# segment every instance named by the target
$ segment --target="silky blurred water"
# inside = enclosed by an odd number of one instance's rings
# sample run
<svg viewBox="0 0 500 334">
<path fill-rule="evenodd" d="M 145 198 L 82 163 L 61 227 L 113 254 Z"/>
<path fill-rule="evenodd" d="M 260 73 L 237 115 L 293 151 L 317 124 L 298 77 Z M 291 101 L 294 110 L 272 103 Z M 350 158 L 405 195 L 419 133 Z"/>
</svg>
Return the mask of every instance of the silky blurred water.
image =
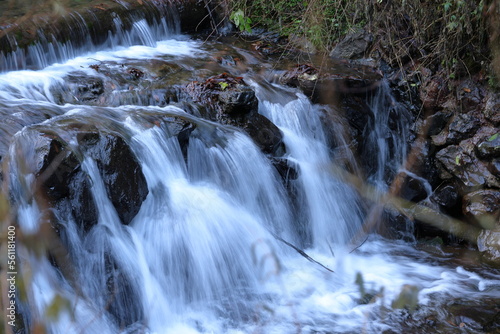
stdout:
<svg viewBox="0 0 500 334">
<path fill-rule="evenodd" d="M 179 106 L 136 106 L 98 107 L 59 103 L 54 93 L 65 86 L 65 76 L 74 72 L 103 77 L 88 66 L 97 62 L 120 64 L 130 61 L 186 57 L 200 60 L 207 56 L 201 44 L 187 38 L 163 39 L 140 20 L 132 33 L 130 45 L 139 40 L 142 45 L 121 46 L 73 57 L 63 62 L 51 64 L 37 71 L 14 71 L 0 74 L 0 110 L 10 121 L 19 116 L 21 123 L 8 123 L 1 126 L 5 158 L 9 163 L 10 189 L 15 205 L 18 223 L 25 234 L 35 233 L 41 229 L 43 204 L 33 191 L 37 164 L 32 135 L 41 129 L 49 130 L 76 146 L 75 134 L 64 129 L 64 123 L 76 121 L 116 132 L 125 139 L 138 160 L 147 181 L 149 193 L 137 215 L 128 226 L 122 225 L 107 193 L 96 162 L 89 156 L 82 157 L 82 168 L 91 181 L 91 192 L 97 206 L 98 223 L 83 235 L 68 214 L 57 213 L 64 226 L 64 243 L 74 270 L 70 279 L 46 259 L 20 245 L 19 253 L 29 273 L 26 319 L 45 324 L 50 333 L 355 333 L 407 332 L 409 310 L 392 309 L 391 305 L 403 289 L 418 290 L 418 306 L 413 316 L 416 324 L 454 300 L 475 304 L 486 298 L 500 298 L 499 277 L 492 273 L 487 277 L 458 266 L 444 264 L 408 243 L 370 234 L 362 245 L 353 244 L 365 218 L 366 203 L 348 183 L 331 170 L 340 160 L 328 146 L 321 119 L 321 109 L 299 92 L 278 85 L 260 82 L 258 77 L 247 76 L 259 99 L 259 112 L 270 119 L 283 132 L 288 164 L 296 168 L 298 177 L 286 186 L 270 161 L 243 131 L 198 118 L 187 113 Z M 371 180 L 382 184 L 383 169 L 404 159 L 404 138 L 376 127 L 370 135 L 379 148 L 378 170 Z M 176 138 L 145 115 L 163 117 L 181 116 L 196 124 L 185 157 Z M 384 106 L 387 96 L 372 99 L 372 106 L 380 123 L 386 121 Z M 68 303 L 55 319 L 48 317 L 47 312 L 57 295 Z M 299 247 L 330 270 L 310 261 L 281 241 L 276 236 Z M 47 111 L 44 119 L 21 120 L 30 109 Z M 390 135 L 401 151 L 389 154 L 386 139 Z M 113 301 L 106 292 L 111 278 L 118 290 Z M 368 299 L 360 294 L 360 285 L 371 295 Z M 343 146 L 345 138 L 339 133 L 336 142 Z M 129 324 L 125 327 L 117 325 L 117 318 Z M 289 186 L 293 187 L 295 198 L 290 198 Z M 364 283 L 355 283 L 360 274 Z M 447 315 L 437 315 L 443 323 Z"/>
</svg>

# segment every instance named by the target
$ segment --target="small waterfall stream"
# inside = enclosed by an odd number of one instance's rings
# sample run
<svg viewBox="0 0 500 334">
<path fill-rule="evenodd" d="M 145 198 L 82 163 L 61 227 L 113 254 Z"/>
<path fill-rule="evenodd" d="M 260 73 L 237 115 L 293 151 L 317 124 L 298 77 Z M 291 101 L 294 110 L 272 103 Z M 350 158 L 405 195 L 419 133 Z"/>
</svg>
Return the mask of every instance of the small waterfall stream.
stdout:
<svg viewBox="0 0 500 334">
<path fill-rule="evenodd" d="M 259 98 L 259 111 L 281 130 L 286 150 L 285 161 L 297 171 L 297 178 L 285 182 L 269 159 L 241 129 L 199 118 L 187 112 L 190 104 L 97 106 L 66 102 L 61 97 L 67 90 L 67 76 L 98 77 L 108 84 L 109 77 L 88 67 L 96 62 L 114 69 L 132 63 L 205 61 L 209 46 L 183 36 L 175 36 L 162 24 L 152 27 L 139 20 L 131 31 L 109 37 L 108 50 L 89 50 L 85 55 L 69 54 L 37 62 L 40 70 L 17 70 L 0 74 L 0 114 L 8 121 L 0 126 L 3 178 L 7 180 L 16 222 L 24 236 L 51 236 L 50 256 L 38 256 L 33 245 L 17 243 L 29 300 L 18 300 L 27 334 L 34 324 L 43 324 L 49 333 L 341 333 L 406 333 L 421 329 L 444 333 L 448 330 L 445 313 L 435 314 L 453 299 L 479 306 L 487 298 L 500 298 L 497 274 L 479 274 L 461 267 L 445 264 L 450 254 L 432 256 L 409 243 L 372 235 L 354 251 L 350 241 L 362 229 L 367 204 L 354 188 L 331 170 L 340 162 L 327 143 L 320 108 L 294 89 L 259 81 L 255 75 L 246 77 Z M 106 164 L 90 145 L 106 136 L 123 140 L 143 174 L 148 193 L 131 221 L 125 224 L 110 193 L 108 178 L 120 178 L 116 174 L 103 172 Z M 66 168 L 71 170 L 55 177 L 73 177 L 79 180 L 66 198 L 87 198 L 83 211 L 64 201 L 55 206 L 38 187 L 38 172 L 53 147 L 56 139 L 67 144 Z M 382 184 L 384 169 L 398 170 L 398 166 L 386 166 L 403 159 L 405 138 L 394 136 L 405 131 L 376 128 L 366 134 L 378 149 L 378 167 L 371 180 Z M 401 292 L 417 290 L 419 308 L 409 311 L 390 307 Z M 388 123 L 387 95 L 373 97 L 371 105 L 377 125 Z M 96 212 L 96 225 L 79 224 L 74 212 Z M 311 262 L 277 238 L 290 242 L 332 271 Z M 179 133 L 189 128 L 189 142 L 181 142 Z M 127 168 L 135 164 L 131 159 L 120 161 L 120 167 Z M 387 94 L 387 89 L 380 89 L 378 94 Z M 441 322 L 432 326 L 429 319 Z"/>
<path fill-rule="evenodd" d="M 318 106 L 314 106 L 304 95 L 299 94 L 289 101 L 283 101 L 283 96 L 287 96 L 281 89 L 276 88 L 265 93 L 266 98 L 260 100 L 259 111 L 277 125 L 284 134 L 284 139 L 288 154 L 288 159 L 298 166 L 300 176 L 297 184 L 300 204 L 299 211 L 305 214 L 304 221 L 306 233 L 302 237 L 306 240 L 311 238 L 311 245 L 325 250 L 342 247 L 347 244 L 362 225 L 362 210 L 356 193 L 349 185 L 334 177 L 335 157 L 331 157 L 327 145 L 327 140 L 323 131 Z M 256 84 L 258 93 L 265 88 Z"/>
</svg>

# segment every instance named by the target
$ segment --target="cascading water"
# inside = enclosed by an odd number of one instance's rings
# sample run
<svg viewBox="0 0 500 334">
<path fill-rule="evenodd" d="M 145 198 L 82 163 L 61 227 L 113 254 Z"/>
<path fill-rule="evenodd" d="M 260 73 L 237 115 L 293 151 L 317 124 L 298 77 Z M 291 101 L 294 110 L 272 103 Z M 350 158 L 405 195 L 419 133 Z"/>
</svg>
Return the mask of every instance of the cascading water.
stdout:
<svg viewBox="0 0 500 334">
<path fill-rule="evenodd" d="M 318 106 L 313 106 L 304 95 L 299 94 L 290 100 L 284 100 L 285 93 L 278 86 L 265 92 L 266 98 L 260 100 L 259 111 L 277 125 L 284 134 L 284 140 L 289 154 L 287 158 L 298 166 L 300 177 L 298 186 L 301 206 L 298 211 L 305 213 L 304 221 L 298 224 L 305 224 L 303 241 L 311 240 L 310 246 L 323 248 L 324 250 L 345 246 L 362 226 L 362 210 L 356 194 L 352 188 L 334 176 L 335 159 L 330 156 L 326 138 L 322 128 Z M 257 92 L 266 88 L 256 85 Z"/>
<path fill-rule="evenodd" d="M 45 34 L 41 31 L 37 32 L 39 40 L 25 47 L 18 46 L 15 38 L 6 38 L 13 49 L 9 52 L 0 51 L 0 72 L 11 70 L 41 69 L 58 62 L 63 62 L 84 54 L 94 53 L 99 50 L 113 49 L 135 45 L 153 46 L 159 41 L 179 32 L 180 28 L 178 17 L 172 14 L 175 8 L 158 3 L 147 8 L 143 8 L 143 13 L 135 11 L 135 15 L 122 15 L 112 12 L 109 17 L 104 16 L 98 17 L 90 10 L 85 13 L 85 17 L 76 12 L 69 14 L 64 27 L 68 32 L 60 32 L 65 40 L 62 44 L 53 33 Z M 92 27 L 96 26 L 109 25 L 102 20 L 110 20 L 108 34 L 103 36 L 100 31 L 94 31 Z M 125 7 L 121 11 L 131 6 L 123 2 L 119 5 Z"/>
<path fill-rule="evenodd" d="M 371 157 L 376 156 L 376 163 L 370 162 L 371 175 L 369 180 L 377 187 L 383 191 L 387 190 L 387 184 L 391 182 L 399 170 L 403 165 L 407 155 L 407 151 L 406 146 L 408 141 L 410 118 L 409 112 L 396 102 L 390 92 L 388 81 L 382 81 L 369 103 L 372 114 L 371 120 L 365 129 L 364 135 L 367 139 L 365 145 L 366 154 Z"/>
<path fill-rule="evenodd" d="M 485 298 L 499 298 L 498 276 L 473 273 L 459 266 L 452 267 L 402 241 L 388 241 L 374 235 L 352 253 L 349 242 L 361 227 L 365 214 L 360 196 L 333 171 L 338 159 L 328 148 L 318 106 L 310 103 L 305 96 L 278 85 L 264 84 L 253 78 L 252 84 L 259 98 L 259 112 L 269 118 L 283 132 L 288 164 L 297 168 L 297 179 L 291 181 L 295 198 L 286 198 L 289 192 L 271 162 L 241 130 L 194 117 L 177 106 L 127 106 L 105 107 L 60 103 L 60 95 L 68 75 L 105 76 L 87 68 L 96 61 L 118 67 L 124 63 L 167 59 L 174 62 L 183 57 L 199 61 L 207 56 L 199 42 L 184 40 L 164 40 L 157 43 L 141 39 L 147 46 L 133 46 L 73 58 L 62 64 L 54 64 L 38 71 L 15 71 L 0 75 L 0 105 L 2 114 L 14 127 L 2 127 L 3 178 L 8 180 L 13 213 L 26 241 L 31 236 L 51 236 L 50 257 L 37 255 L 30 244 L 17 243 L 28 293 L 26 302 L 17 299 L 27 332 L 41 322 L 50 333 L 350 333 L 410 332 L 421 329 L 446 333 L 445 314 L 434 315 L 436 309 L 447 307 L 450 298 L 479 305 Z M 139 210 L 128 224 L 124 224 L 107 180 L 120 177 L 107 171 L 99 152 L 93 152 L 94 142 L 105 136 L 125 141 L 144 176 L 147 192 Z M 85 211 L 61 201 L 55 207 L 39 188 L 38 173 L 50 151 L 67 152 L 62 164 L 71 170 L 55 177 L 69 176 L 79 180 L 78 191 L 66 190 L 72 199 L 88 192 Z M 389 307 L 400 292 L 418 290 L 418 308 L 411 313 Z M 305 249 L 307 254 L 333 271 L 329 271 L 306 259 L 276 237 Z M 95 225 L 79 224 L 74 212 L 90 213 L 96 211 Z M 387 133 L 376 130 L 368 134 L 383 149 Z M 393 160 L 380 149 L 380 169 Z M 190 128 L 188 143 L 182 142 L 180 133 Z M 29 108 L 43 111 L 44 117 L 29 115 Z M 431 316 L 437 317 L 444 325 L 428 325 Z M 146 25 L 140 25 L 144 37 L 151 33 Z M 135 162 L 119 161 L 124 169 Z M 373 99 L 372 110 L 383 106 Z"/>
</svg>

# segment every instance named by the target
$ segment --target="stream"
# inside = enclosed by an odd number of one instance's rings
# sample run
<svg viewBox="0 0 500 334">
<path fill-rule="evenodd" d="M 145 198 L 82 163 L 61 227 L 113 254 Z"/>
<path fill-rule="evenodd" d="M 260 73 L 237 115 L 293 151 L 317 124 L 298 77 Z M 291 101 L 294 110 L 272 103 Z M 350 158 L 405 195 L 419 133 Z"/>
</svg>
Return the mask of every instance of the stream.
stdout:
<svg viewBox="0 0 500 334">
<path fill-rule="evenodd" d="M 24 241 L 16 243 L 19 268 L 26 290 L 26 299 L 17 296 L 19 333 L 32 333 L 39 323 L 50 333 L 376 333 L 497 333 L 488 323 L 497 315 L 500 296 L 499 271 L 476 263 L 477 251 L 419 242 L 410 237 L 389 240 L 375 233 L 364 234 L 362 227 L 375 204 L 367 200 L 336 168 L 359 175 L 382 195 L 388 188 L 383 175 L 397 172 L 407 156 L 408 118 L 403 108 L 387 107 L 395 103 L 386 83 L 364 97 L 373 115 L 366 129 L 366 141 L 376 161 L 372 173 L 364 176 L 351 146 L 344 114 L 331 106 L 314 103 L 299 90 L 282 84 L 276 79 L 292 61 L 268 60 L 251 48 L 251 43 L 228 38 L 208 41 L 178 33 L 178 28 L 163 20 L 152 26 L 144 20 L 138 20 L 130 31 L 120 31 L 99 47 L 72 49 L 57 46 L 52 53 L 35 47 L 31 50 L 32 68 L 0 72 L 0 151 L 3 181 L 11 204 L 11 215 Z M 185 99 L 173 88 L 228 71 L 253 90 L 258 101 L 258 112 L 282 132 L 282 147 L 273 153 L 264 152 L 243 128 L 204 117 L 204 103 Z M 140 197 L 136 212 L 130 203 L 118 204 L 110 191 L 124 184 Z M 41 175 L 53 150 L 71 152 L 63 161 L 69 172 L 55 166 L 55 176 Z M 34 240 L 44 235 L 53 237 L 41 256 Z M 389 111 L 400 114 L 397 132 L 387 128 Z M 104 138 L 120 139 L 102 152 L 95 149 Z M 113 151 L 117 146 L 118 162 L 108 162 L 102 155 Z M 123 180 L 118 169 L 133 170 L 131 181 Z M 38 180 L 43 176 L 55 185 L 45 191 Z M 277 158 L 290 174 L 283 176 L 275 165 Z M 64 191 L 56 187 L 66 178 L 71 179 Z M 325 124 L 325 114 L 333 118 L 334 129 Z M 63 198 L 57 203 L 51 196 Z"/>
</svg>

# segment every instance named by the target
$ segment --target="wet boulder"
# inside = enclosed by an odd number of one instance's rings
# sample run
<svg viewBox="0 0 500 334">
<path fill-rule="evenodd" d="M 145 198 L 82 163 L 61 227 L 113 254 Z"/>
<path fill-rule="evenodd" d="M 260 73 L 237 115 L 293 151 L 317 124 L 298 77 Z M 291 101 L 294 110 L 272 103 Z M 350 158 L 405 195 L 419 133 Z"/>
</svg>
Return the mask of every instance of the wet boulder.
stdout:
<svg viewBox="0 0 500 334">
<path fill-rule="evenodd" d="M 256 112 L 258 103 L 255 93 L 244 81 L 242 77 L 236 77 L 226 73 L 210 77 L 203 82 L 194 81 L 186 86 L 186 90 L 193 100 L 196 102 L 204 103 L 210 107 L 209 113 L 205 116 L 211 120 L 225 122 L 229 119 Z"/>
<path fill-rule="evenodd" d="M 448 184 L 435 190 L 431 196 L 431 201 L 439 205 L 443 209 L 447 212 L 450 212 L 454 210 L 459 202 L 459 197 L 458 190 L 454 184 Z"/>
<path fill-rule="evenodd" d="M 477 244 L 479 251 L 484 252 L 487 258 L 496 262 L 500 262 L 500 226 L 495 229 L 491 230 L 482 230 L 477 240 Z"/>
<path fill-rule="evenodd" d="M 491 229 L 498 225 L 500 226 L 500 190 L 484 189 L 467 194 L 463 199 L 463 211 L 464 215 L 480 223 L 483 228 Z"/>
<path fill-rule="evenodd" d="M 492 174 L 498 178 L 500 178 L 500 159 L 493 159 L 488 165 L 488 169 Z"/>
<path fill-rule="evenodd" d="M 478 155 L 482 158 L 486 159 L 500 157 L 500 133 L 496 133 L 488 138 L 486 138 L 477 145 L 477 149 Z"/>
<path fill-rule="evenodd" d="M 39 162 L 33 164 L 37 167 L 35 173 L 38 185 L 47 197 L 47 203 L 56 209 L 56 218 L 52 225 L 57 229 L 61 227 L 56 221 L 68 220 L 68 214 L 84 232 L 88 232 L 98 221 L 97 207 L 91 189 L 93 181 L 87 173 L 82 169 L 82 160 L 84 156 L 89 156 L 96 161 L 100 173 L 107 193 L 122 223 L 129 224 L 140 208 L 148 193 L 146 181 L 139 164 L 133 153 L 122 137 L 115 134 L 105 134 L 95 130 L 79 131 L 76 136 L 80 147 L 77 149 L 70 146 L 67 141 L 52 133 L 37 133 L 31 139 L 35 146 Z"/>
<path fill-rule="evenodd" d="M 108 195 L 122 223 L 128 225 L 139 211 L 142 203 L 148 194 L 148 190 L 146 180 L 139 163 L 137 159 L 123 138 L 115 134 L 111 134 L 88 132 L 88 133 L 78 133 L 78 143 L 82 146 L 85 153 L 95 160 L 104 183 Z"/>
<path fill-rule="evenodd" d="M 56 85 L 52 89 L 53 95 L 58 99 L 60 103 L 85 103 L 96 102 L 104 92 L 104 84 L 102 78 L 95 76 L 88 76 L 84 73 L 73 73 L 64 79 L 64 86 L 60 87 Z"/>
<path fill-rule="evenodd" d="M 453 117 L 451 122 L 448 128 L 448 140 L 454 143 L 458 142 L 460 140 L 473 137 L 475 132 L 479 128 L 480 124 L 479 119 L 470 113 L 468 114 L 458 114 Z"/>
<path fill-rule="evenodd" d="M 490 172 L 492 166 L 491 162 L 480 158 L 476 152 L 479 150 L 478 146 L 482 143 L 491 139 L 495 140 L 496 128 L 483 126 L 476 133 L 473 137 L 461 141 L 459 145 L 451 145 L 444 148 L 437 152 L 436 157 L 438 168 L 440 171 L 442 179 L 448 179 L 455 178 L 463 186 L 465 193 L 479 189 L 488 187 L 493 188 L 500 188 L 500 179 Z"/>
<path fill-rule="evenodd" d="M 430 187 L 423 178 L 418 177 L 415 175 L 409 174 L 405 172 L 401 172 L 397 177 L 403 180 L 400 187 L 398 195 L 402 198 L 409 201 L 415 202 L 419 202 L 425 199 L 429 196 L 428 191 Z"/>
<path fill-rule="evenodd" d="M 148 128 L 155 126 L 161 127 L 169 137 L 176 137 L 178 141 L 181 151 L 186 161 L 187 161 L 188 148 L 192 132 L 198 128 L 197 123 L 187 117 L 161 112 L 162 113 L 141 114 L 139 119 L 136 120 L 138 121 L 142 120 L 142 125 Z"/>
<path fill-rule="evenodd" d="M 91 185 L 91 181 L 88 175 L 82 170 L 80 162 L 77 156 L 62 139 L 50 134 L 38 133 L 35 138 L 35 150 L 39 155 L 41 161 L 35 173 L 37 180 L 37 187 L 40 187 L 41 193 L 46 194 L 46 200 L 50 207 L 54 207 L 58 213 L 59 219 L 65 219 L 69 215 L 73 218 L 75 222 L 82 230 L 87 231 L 97 223 L 97 208 L 90 189 Z M 52 223 L 53 227 L 59 232 L 61 226 L 55 219 Z"/>
<path fill-rule="evenodd" d="M 201 103 L 207 107 L 203 109 L 195 110 L 196 116 L 200 116 L 204 118 L 224 124 L 232 125 L 242 129 L 252 138 L 255 143 L 264 153 L 279 156 L 284 154 L 284 145 L 282 141 L 283 136 L 280 130 L 268 119 L 264 116 L 258 113 L 258 101 L 253 89 L 246 84 L 241 77 L 236 77 L 226 73 L 208 78 L 205 82 L 193 82 L 188 85 L 185 90 L 194 102 Z"/>
<path fill-rule="evenodd" d="M 480 161 L 474 153 L 473 145 L 468 145 L 465 141 L 458 145 L 451 145 L 439 151 L 436 155 L 436 159 L 440 163 L 438 166 L 441 172 L 442 178 L 446 179 L 452 177 L 456 178 L 466 187 L 471 189 L 478 188 L 482 188 L 486 186 L 493 187 L 500 187 L 500 180 L 490 173 L 488 169 L 488 165 Z"/>
<path fill-rule="evenodd" d="M 444 129 L 452 115 L 452 113 L 444 111 L 439 111 L 434 113 L 418 123 L 417 133 L 420 135 L 429 136 L 433 136 L 437 135 Z"/>
</svg>

